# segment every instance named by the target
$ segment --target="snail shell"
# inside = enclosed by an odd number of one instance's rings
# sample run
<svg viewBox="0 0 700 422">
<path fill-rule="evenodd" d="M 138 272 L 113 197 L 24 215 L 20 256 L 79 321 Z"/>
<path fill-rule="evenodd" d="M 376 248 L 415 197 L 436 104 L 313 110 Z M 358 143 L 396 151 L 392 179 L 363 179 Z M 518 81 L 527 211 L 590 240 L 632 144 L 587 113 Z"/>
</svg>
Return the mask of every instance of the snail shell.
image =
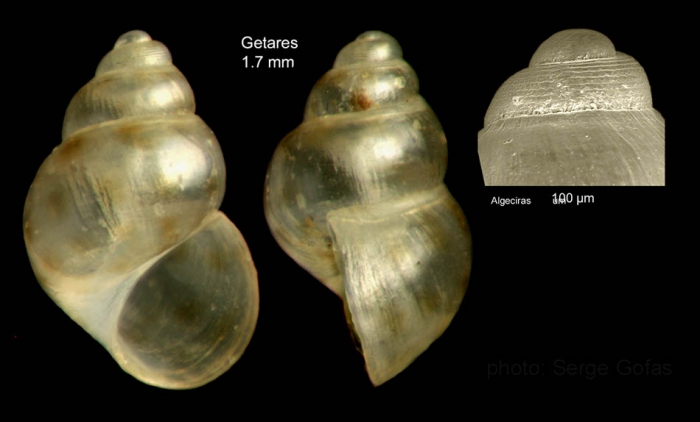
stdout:
<svg viewBox="0 0 700 422">
<path fill-rule="evenodd" d="M 510 77 L 496 93 L 485 116 L 484 128 L 479 132 L 478 149 L 486 185 L 665 185 L 665 161 L 664 118 L 653 107 L 649 82 L 641 65 L 630 56 L 617 51 L 610 40 L 599 32 L 583 29 L 573 29 L 557 33 L 541 44 L 531 59 L 529 67 Z"/>
<path fill-rule="evenodd" d="M 29 191 L 24 211 L 24 235 L 30 262 L 43 289 L 73 319 L 105 347 L 124 370 L 145 383 L 166 388 L 181 389 L 198 387 L 221 375 L 242 355 L 254 332 L 258 310 L 257 274 L 245 241 L 235 226 L 218 210 L 225 190 L 225 166 L 220 147 L 213 132 L 195 113 L 194 95 L 184 76 L 172 65 L 169 50 L 143 31 L 132 31 L 121 36 L 99 65 L 95 77 L 74 96 L 65 115 L 62 142 L 43 163 Z"/>
<path fill-rule="evenodd" d="M 332 69 L 316 83 L 308 99 L 303 123 L 281 141 L 269 165 L 265 190 L 265 214 L 272 233 L 283 249 L 298 263 L 344 300 L 347 322 L 363 354 L 371 381 L 378 386 L 398 374 L 442 334 L 454 316 L 466 291 L 471 265 L 471 237 L 465 217 L 443 182 L 447 160 L 446 139 L 438 119 L 418 92 L 418 80 L 413 70 L 402 58 L 402 51 L 396 40 L 384 32 L 366 32 L 340 51 Z"/>
</svg>

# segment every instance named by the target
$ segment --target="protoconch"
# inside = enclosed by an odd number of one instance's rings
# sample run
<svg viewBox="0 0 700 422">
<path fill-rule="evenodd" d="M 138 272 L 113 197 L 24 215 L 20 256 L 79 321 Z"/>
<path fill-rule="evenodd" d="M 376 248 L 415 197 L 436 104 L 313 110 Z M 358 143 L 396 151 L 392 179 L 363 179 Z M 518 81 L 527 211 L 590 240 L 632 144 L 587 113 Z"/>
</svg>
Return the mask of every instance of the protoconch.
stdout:
<svg viewBox="0 0 700 422">
<path fill-rule="evenodd" d="M 105 347 L 124 370 L 145 383 L 164 388 L 185 389 L 203 385 L 225 372 L 243 353 L 253 334 L 258 314 L 257 274 L 246 244 L 238 229 L 218 210 L 224 195 L 226 170 L 220 147 L 213 132 L 196 114 L 193 92 L 184 76 L 172 65 L 169 50 L 143 31 L 132 31 L 120 36 L 113 49 L 100 62 L 95 77 L 74 96 L 65 115 L 62 142 L 43 163 L 29 191 L 24 211 L 24 235 L 30 262 L 43 289 L 73 319 Z"/>
<path fill-rule="evenodd" d="M 584 29 L 573 29 L 557 33 L 541 44 L 531 59 L 529 67 L 510 77 L 496 93 L 485 116 L 485 127 L 479 133 L 478 148 L 485 185 L 665 185 L 665 120 L 653 107 L 650 87 L 646 74 L 640 64 L 631 57 L 616 50 L 611 41 L 601 33 Z"/>
<path fill-rule="evenodd" d="M 272 233 L 281 246 L 293 259 L 344 300 L 347 321 L 364 356 L 370 379 L 376 385 L 382 384 L 403 370 L 447 329 L 466 291 L 471 265 L 471 237 L 465 217 L 443 182 L 447 160 L 446 139 L 438 119 L 418 92 L 418 80 L 413 70 L 402 58 L 402 50 L 396 40 L 384 32 L 366 32 L 340 51 L 332 69 L 315 84 L 307 101 L 304 122 L 281 141 L 269 165 L 265 190 L 265 214 Z"/>
</svg>

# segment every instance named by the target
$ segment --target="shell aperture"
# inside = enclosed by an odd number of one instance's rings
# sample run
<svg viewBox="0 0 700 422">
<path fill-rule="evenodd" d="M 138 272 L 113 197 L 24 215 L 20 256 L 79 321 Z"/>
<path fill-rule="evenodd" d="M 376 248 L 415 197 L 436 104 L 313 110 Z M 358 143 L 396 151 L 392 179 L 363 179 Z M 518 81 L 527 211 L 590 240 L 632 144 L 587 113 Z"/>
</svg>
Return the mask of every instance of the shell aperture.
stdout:
<svg viewBox="0 0 700 422">
<path fill-rule="evenodd" d="M 531 59 L 529 67 L 510 77 L 495 94 L 484 119 L 484 127 L 479 133 L 478 148 L 485 185 L 600 185 L 609 186 L 632 185 L 665 185 L 665 147 L 664 118 L 653 108 L 649 81 L 641 65 L 630 56 L 618 51 L 607 37 L 595 31 L 584 29 L 573 29 L 558 32 L 541 44 Z"/>
<path fill-rule="evenodd" d="M 125 371 L 149 385 L 180 390 L 201 386 L 221 375 L 239 359 L 253 335 L 258 313 L 257 274 L 246 243 L 237 228 L 218 210 L 224 195 L 226 179 L 224 159 L 214 133 L 196 114 L 193 92 L 184 76 L 172 64 L 169 50 L 142 31 L 132 31 L 120 36 L 114 47 L 100 62 L 95 77 L 75 94 L 65 114 L 62 142 L 43 163 L 33 182 L 25 204 L 24 221 L 25 242 L 32 267 L 43 289 L 68 315 L 101 343 Z"/>
<path fill-rule="evenodd" d="M 382 384 L 402 371 L 446 329 L 456 312 L 466 291 L 471 265 L 471 237 L 464 214 L 443 183 L 447 161 L 446 139 L 438 119 L 418 92 L 418 80 L 412 68 L 403 60 L 401 47 L 393 37 L 377 30 L 363 34 L 340 51 L 332 69 L 317 82 L 308 98 L 303 123 L 280 142 L 269 165 L 265 189 L 265 214 L 272 233 L 285 252 L 344 301 L 347 320 L 364 356 L 368 373 L 373 385 Z"/>
</svg>

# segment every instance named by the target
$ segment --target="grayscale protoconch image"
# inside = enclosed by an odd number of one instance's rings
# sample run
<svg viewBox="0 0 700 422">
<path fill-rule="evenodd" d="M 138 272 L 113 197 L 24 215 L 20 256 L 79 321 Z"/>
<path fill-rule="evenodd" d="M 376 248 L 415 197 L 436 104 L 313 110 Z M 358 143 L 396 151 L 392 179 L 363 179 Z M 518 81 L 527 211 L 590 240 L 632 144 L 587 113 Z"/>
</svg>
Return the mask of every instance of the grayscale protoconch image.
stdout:
<svg viewBox="0 0 700 422">
<path fill-rule="evenodd" d="M 224 196 L 226 169 L 218 141 L 209 127 L 195 113 L 194 95 L 186 79 L 172 63 L 169 50 L 142 31 L 132 31 L 120 36 L 114 47 L 101 61 L 94 78 L 74 96 L 65 114 L 62 143 L 47 158 L 36 175 L 26 200 L 24 215 L 24 238 L 32 267 L 43 289 L 70 317 L 101 343 L 124 370 L 145 383 L 164 388 L 185 389 L 201 386 L 223 374 L 240 358 L 252 337 L 258 314 L 257 274 L 247 244 L 234 224 L 218 209 Z"/>
<path fill-rule="evenodd" d="M 315 84 L 307 101 L 303 123 L 280 142 L 270 163 L 265 188 L 265 215 L 275 239 L 291 257 L 343 300 L 348 324 L 364 357 L 369 377 L 374 385 L 382 384 L 402 371 L 435 341 L 450 324 L 465 294 L 471 267 L 471 235 L 463 212 L 443 183 L 447 161 L 447 140 L 438 119 L 418 92 L 418 79 L 412 68 L 403 59 L 402 49 L 394 38 L 382 32 L 372 31 L 363 34 L 340 51 L 331 70 Z"/>
<path fill-rule="evenodd" d="M 478 153 L 486 186 L 574 185 L 587 186 L 648 186 L 665 184 L 665 122 L 661 114 L 653 108 L 650 84 L 642 66 L 633 57 L 616 50 L 612 42 L 603 34 L 588 29 L 573 29 L 558 32 L 541 44 L 532 57 L 529 67 L 510 77 L 497 91 L 486 113 L 484 125 L 478 136 Z"/>
</svg>

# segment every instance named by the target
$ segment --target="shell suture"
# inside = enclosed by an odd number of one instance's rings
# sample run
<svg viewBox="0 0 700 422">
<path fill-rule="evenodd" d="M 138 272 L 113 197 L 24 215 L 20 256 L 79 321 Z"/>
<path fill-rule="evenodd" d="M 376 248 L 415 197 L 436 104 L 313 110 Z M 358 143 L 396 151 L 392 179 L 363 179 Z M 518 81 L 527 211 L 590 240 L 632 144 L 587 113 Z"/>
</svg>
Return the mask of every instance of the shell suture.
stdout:
<svg viewBox="0 0 700 422">
<path fill-rule="evenodd" d="M 616 51 L 612 42 L 602 34 L 585 28 L 558 32 L 540 45 L 531 60 L 529 67 L 510 77 L 495 94 L 484 119 L 484 129 L 479 132 L 478 151 L 486 185 L 663 185 L 665 178 L 664 119 L 653 107 L 650 87 L 646 74 L 638 62 L 626 54 Z"/>
<path fill-rule="evenodd" d="M 471 240 L 466 220 L 460 208 L 443 183 L 447 159 L 446 139 L 437 117 L 418 93 L 418 80 L 412 68 L 403 60 L 401 47 L 392 36 L 372 30 L 361 35 L 338 54 L 333 68 L 316 83 L 308 99 L 303 123 L 280 143 L 269 166 L 265 194 L 265 212 L 271 231 L 282 248 L 303 267 L 344 300 L 348 323 L 360 345 L 371 381 L 377 386 L 397 375 L 442 334 L 456 312 L 466 290 L 471 263 Z"/>
<path fill-rule="evenodd" d="M 121 36 L 110 53 L 100 62 L 95 77 L 74 96 L 65 114 L 62 142 L 43 163 L 30 189 L 25 206 L 24 223 L 25 240 L 31 264 L 43 288 L 67 314 L 106 347 L 123 369 L 142 381 L 160 387 L 181 389 L 201 386 L 222 374 L 240 357 L 252 336 L 257 318 L 258 306 L 257 276 L 248 248 L 238 229 L 218 209 L 223 198 L 226 178 L 224 160 L 214 133 L 195 113 L 194 95 L 184 76 L 173 66 L 168 48 L 142 31 L 132 31 Z"/>
</svg>

